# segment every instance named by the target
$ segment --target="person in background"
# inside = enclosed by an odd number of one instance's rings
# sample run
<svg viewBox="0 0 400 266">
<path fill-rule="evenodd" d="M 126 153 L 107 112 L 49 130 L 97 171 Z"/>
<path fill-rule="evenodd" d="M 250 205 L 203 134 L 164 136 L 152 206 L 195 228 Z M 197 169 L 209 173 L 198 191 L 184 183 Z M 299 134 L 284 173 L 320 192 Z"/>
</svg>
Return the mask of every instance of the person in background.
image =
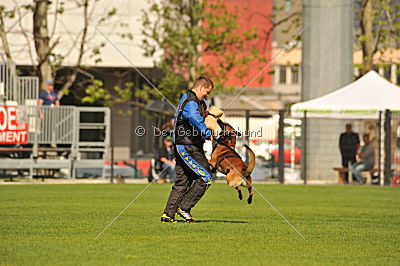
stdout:
<svg viewBox="0 0 400 266">
<path fill-rule="evenodd" d="M 174 129 L 174 119 L 173 116 L 170 120 L 162 125 L 161 130 L 168 136 L 172 136 L 172 133 Z"/>
<path fill-rule="evenodd" d="M 352 172 L 355 176 L 359 184 L 363 184 L 364 182 L 364 178 L 363 178 L 361 173 L 362 171 L 372 169 L 374 166 L 374 149 L 373 144 L 370 140 L 369 138 L 369 134 L 364 134 L 363 137 L 364 146 L 361 149 L 359 155 L 359 161 L 356 163 L 351 165 L 350 168 Z"/>
<path fill-rule="evenodd" d="M 169 182 L 175 182 L 176 178 L 175 165 L 175 161 L 173 160 L 173 156 L 174 150 L 173 152 L 172 138 L 171 136 L 167 136 L 164 140 L 164 142 L 160 150 L 160 159 L 159 159 L 162 163 L 162 169 L 166 168 L 165 172 L 166 170 L 168 174 L 166 177 L 171 181 Z M 160 182 L 166 182 L 165 178 L 164 178 L 160 180 L 162 181 Z"/>
<path fill-rule="evenodd" d="M 55 127 L 55 123 L 58 122 L 53 120 L 50 110 L 47 108 L 42 108 L 42 106 L 49 106 L 53 107 L 56 106 L 60 106 L 60 102 L 59 102 L 57 94 L 54 91 L 54 81 L 52 80 L 48 80 L 46 90 L 42 91 L 39 96 L 38 104 L 39 108 L 38 109 L 40 117 L 40 119 L 44 121 L 41 125 L 42 129 L 42 132 L 45 132 L 45 128 L 46 122 L 51 127 L 49 131 L 51 132 L 51 146 L 56 146 Z"/>
<path fill-rule="evenodd" d="M 41 92 L 39 96 L 39 100 L 38 105 L 41 106 L 43 105 L 48 106 L 60 106 L 60 102 L 59 102 L 57 94 L 54 91 L 54 82 L 51 80 L 50 79 L 47 83 L 47 89 Z"/>
<path fill-rule="evenodd" d="M 38 102 L 40 117 L 43 121 L 44 117 L 44 114 L 42 109 L 41 106 L 60 106 L 60 102 L 59 102 L 57 94 L 54 91 L 54 82 L 51 80 L 50 79 L 47 83 L 47 89 L 43 91 L 40 93 Z"/>
<path fill-rule="evenodd" d="M 346 131 L 340 135 L 339 142 L 339 149 L 341 153 L 342 159 L 342 164 L 343 168 L 348 168 L 350 164 L 354 164 L 356 161 L 356 156 L 359 149 L 360 145 L 359 135 L 356 133 L 352 131 L 352 125 L 350 124 L 346 124 Z M 345 182 L 348 183 L 348 172 L 344 173 Z"/>
</svg>

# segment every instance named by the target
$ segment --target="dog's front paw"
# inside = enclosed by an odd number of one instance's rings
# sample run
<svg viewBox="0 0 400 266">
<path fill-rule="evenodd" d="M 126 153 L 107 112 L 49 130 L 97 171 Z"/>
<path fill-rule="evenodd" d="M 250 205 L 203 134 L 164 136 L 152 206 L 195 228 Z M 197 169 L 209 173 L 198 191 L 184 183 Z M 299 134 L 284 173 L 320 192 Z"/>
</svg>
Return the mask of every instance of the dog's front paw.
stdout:
<svg viewBox="0 0 400 266">
<path fill-rule="evenodd" d="M 248 204 L 251 204 L 252 202 L 253 195 L 250 195 L 247 201 Z"/>
<path fill-rule="evenodd" d="M 241 201 L 243 198 L 242 192 L 239 190 L 238 192 L 238 196 Z"/>
</svg>

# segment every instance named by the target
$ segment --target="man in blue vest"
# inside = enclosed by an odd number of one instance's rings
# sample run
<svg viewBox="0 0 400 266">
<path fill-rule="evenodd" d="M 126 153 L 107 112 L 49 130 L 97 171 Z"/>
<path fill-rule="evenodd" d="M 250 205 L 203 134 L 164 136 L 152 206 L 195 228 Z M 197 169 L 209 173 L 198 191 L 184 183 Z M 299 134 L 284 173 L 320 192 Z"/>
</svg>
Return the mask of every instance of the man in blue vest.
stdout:
<svg viewBox="0 0 400 266">
<path fill-rule="evenodd" d="M 184 94 L 181 99 L 174 118 L 175 124 L 173 139 L 176 164 L 175 168 L 176 174 L 176 180 L 169 197 L 163 214 L 161 218 L 161 222 L 176 222 L 174 218 L 176 213 L 187 222 L 195 222 L 190 213 L 191 210 L 202 197 L 211 183 L 212 179 L 208 162 L 203 149 L 203 145 L 206 139 L 211 139 L 212 132 L 206 126 L 204 122 L 205 114 L 208 107 L 205 100 L 214 87 L 213 82 L 206 77 L 198 77 L 194 83 L 193 88 Z"/>
</svg>

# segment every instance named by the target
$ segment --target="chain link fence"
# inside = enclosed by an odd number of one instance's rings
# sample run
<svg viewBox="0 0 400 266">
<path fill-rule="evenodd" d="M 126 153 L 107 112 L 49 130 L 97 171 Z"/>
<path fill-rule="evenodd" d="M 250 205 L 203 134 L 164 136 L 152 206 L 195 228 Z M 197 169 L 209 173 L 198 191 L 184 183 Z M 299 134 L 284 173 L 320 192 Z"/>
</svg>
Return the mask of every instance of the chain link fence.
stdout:
<svg viewBox="0 0 400 266">
<path fill-rule="evenodd" d="M 301 120 L 291 119 L 285 119 L 285 112 L 282 110 L 225 110 L 224 120 L 230 124 L 241 134 L 237 139 L 237 152 L 241 155 L 244 160 L 248 161 L 246 150 L 243 144 L 247 144 L 254 152 L 256 156 L 256 166 L 253 172 L 252 176 L 254 180 L 278 180 L 284 183 L 284 179 L 289 180 L 300 180 L 301 172 L 300 165 L 301 147 L 300 142 L 301 124 Z"/>
<path fill-rule="evenodd" d="M 253 150 L 256 156 L 256 165 L 253 171 L 252 176 L 254 180 L 263 181 L 278 181 L 283 183 L 284 180 L 291 181 L 300 181 L 301 175 L 301 120 L 285 118 L 287 113 L 282 110 L 242 110 L 233 109 L 229 110 L 224 110 L 224 115 L 223 120 L 233 126 L 242 135 L 237 137 L 237 141 L 236 150 L 245 162 L 249 160 L 248 155 L 244 146 L 245 143 Z M 162 129 L 171 119 L 171 117 L 158 118 L 137 112 L 134 116 L 134 121 L 133 128 L 143 127 L 145 131 L 152 133 L 139 136 L 133 133 L 132 142 L 132 157 L 140 159 L 147 158 L 155 158 L 164 136 L 157 136 L 155 129 Z M 213 144 L 210 140 L 205 142 L 204 149 L 207 157 L 210 158 L 213 148 Z M 221 175 L 217 176 L 221 179 L 225 177 Z M 139 152 L 140 156 L 136 156 Z"/>
<path fill-rule="evenodd" d="M 365 144 L 363 140 L 363 135 L 367 134 L 374 150 L 374 164 L 373 168 L 366 170 L 362 173 L 366 183 L 372 183 L 384 185 L 390 184 L 394 182 L 394 178 L 399 175 L 400 162 L 399 158 L 400 134 L 400 129 L 399 125 L 400 117 L 399 113 L 393 113 L 388 110 L 379 112 L 379 119 L 332 119 L 310 118 L 303 118 L 302 137 L 302 178 L 305 181 L 319 181 L 332 183 L 355 182 L 355 178 L 349 169 L 351 164 L 363 160 L 360 156 L 360 150 Z M 352 131 L 357 134 L 360 142 L 360 148 L 357 153 L 354 161 L 344 165 L 342 161 L 342 155 L 339 148 L 339 139 L 341 134 L 345 133 L 347 124 L 352 125 Z"/>
</svg>

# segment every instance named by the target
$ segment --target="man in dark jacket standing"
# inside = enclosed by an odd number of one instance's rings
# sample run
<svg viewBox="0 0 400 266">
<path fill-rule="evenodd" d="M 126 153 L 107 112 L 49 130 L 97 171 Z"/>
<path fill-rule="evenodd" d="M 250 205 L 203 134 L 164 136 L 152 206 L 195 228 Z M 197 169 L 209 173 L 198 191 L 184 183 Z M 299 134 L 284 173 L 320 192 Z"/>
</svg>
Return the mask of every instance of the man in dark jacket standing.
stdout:
<svg viewBox="0 0 400 266">
<path fill-rule="evenodd" d="M 173 137 L 174 150 L 176 161 L 175 172 L 176 170 L 176 180 L 171 192 L 161 219 L 162 222 L 176 222 L 174 218 L 176 213 L 188 222 L 195 222 L 190 213 L 191 210 L 202 197 L 210 185 L 212 180 L 208 161 L 204 153 L 203 146 L 205 139 L 211 139 L 212 132 L 205 125 L 204 120 L 207 107 L 205 100 L 208 95 L 212 90 L 214 86 L 213 82 L 206 77 L 198 77 L 195 82 L 192 89 L 186 92 L 181 99 L 175 115 L 175 125 Z"/>
<path fill-rule="evenodd" d="M 353 165 L 356 161 L 356 155 L 360 147 L 360 143 L 359 136 L 358 134 L 352 131 L 352 125 L 350 124 L 346 124 L 346 131 L 340 135 L 339 142 L 339 147 L 342 157 L 342 166 L 345 168 L 349 168 L 349 163 Z M 345 173 L 344 178 L 345 178 L 345 182 L 348 183 L 348 173 Z"/>
</svg>

